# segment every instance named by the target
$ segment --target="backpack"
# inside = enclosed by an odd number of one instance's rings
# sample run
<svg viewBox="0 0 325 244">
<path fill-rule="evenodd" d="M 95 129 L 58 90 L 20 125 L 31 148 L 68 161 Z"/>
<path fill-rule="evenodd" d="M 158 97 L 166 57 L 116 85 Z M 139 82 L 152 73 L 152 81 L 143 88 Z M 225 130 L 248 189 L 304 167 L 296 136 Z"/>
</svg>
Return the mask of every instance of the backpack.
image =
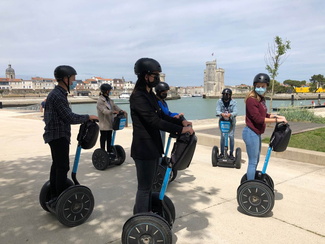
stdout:
<svg viewBox="0 0 325 244">
<path fill-rule="evenodd" d="M 274 152 L 281 152 L 285 151 L 287 147 L 290 140 L 291 134 L 291 130 L 289 124 L 281 122 L 276 124 L 270 140 L 270 147 L 272 147 Z"/>
<path fill-rule="evenodd" d="M 96 144 L 99 132 L 99 127 L 97 123 L 91 120 L 88 120 L 88 121 L 80 125 L 79 132 L 77 138 L 78 141 L 80 146 L 84 149 L 90 149 Z"/>
<path fill-rule="evenodd" d="M 187 134 L 181 134 L 177 139 L 175 143 L 174 144 L 171 154 L 171 160 L 173 167 L 173 169 L 179 170 L 183 170 L 187 168 L 190 164 L 195 151 L 197 140 L 197 136 L 196 138 L 195 134 L 191 135 Z"/>
<path fill-rule="evenodd" d="M 113 130 L 120 130 L 124 129 L 126 122 L 126 118 L 123 111 L 120 111 L 114 119 L 113 124 Z"/>
</svg>

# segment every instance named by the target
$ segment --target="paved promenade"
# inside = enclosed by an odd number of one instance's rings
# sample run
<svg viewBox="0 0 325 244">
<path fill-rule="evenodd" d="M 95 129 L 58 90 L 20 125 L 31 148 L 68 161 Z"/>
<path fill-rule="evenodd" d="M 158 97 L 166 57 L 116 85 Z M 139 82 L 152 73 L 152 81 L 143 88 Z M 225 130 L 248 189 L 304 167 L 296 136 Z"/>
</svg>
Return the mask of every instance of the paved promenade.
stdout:
<svg viewBox="0 0 325 244">
<path fill-rule="evenodd" d="M 280 244 L 295 243 L 302 244 L 306 243 L 321 244 L 325 243 L 325 163 L 321 162 L 317 164 L 307 163 L 300 156 L 294 159 L 283 158 L 281 154 L 272 154 L 268 170 L 275 183 L 275 205 L 271 213 L 264 217 L 253 217 L 243 214 L 237 204 L 236 193 L 239 182 L 247 167 L 247 153 L 242 153 L 242 168 L 238 169 L 215 167 L 211 165 L 211 149 L 219 139 L 214 120 L 194 121 L 194 128 L 197 132 L 199 141 L 192 163 L 188 169 L 178 172 L 177 179 L 168 186 L 167 194 L 176 206 L 176 221 L 173 227 L 173 243 L 182 244 L 200 244 L 275 243 Z M 130 145 L 132 137 L 132 126 L 116 133 L 116 144 L 122 145 L 126 152 L 127 157 L 124 164 L 102 171 L 97 170 L 92 166 L 91 158 L 93 151 L 99 147 L 99 141 L 93 149 L 82 151 L 77 179 L 92 190 L 95 200 L 95 208 L 87 222 L 74 228 L 68 228 L 60 224 L 53 215 L 46 212 L 39 205 L 38 198 L 41 187 L 48 178 L 51 159 L 49 146 L 43 143 L 42 136 L 44 126 L 39 113 L 14 112 L 7 110 L 0 110 L 0 184 L 1 188 L 0 201 L 0 243 L 24 243 L 57 244 L 65 243 L 82 244 L 86 243 L 105 244 L 119 244 L 123 225 L 132 214 L 136 187 L 136 177 L 134 164 L 130 156 Z M 79 127 L 75 124 L 72 128 L 71 159 L 71 167 L 77 143 L 76 138 Z M 304 150 L 312 156 L 316 152 Z M 318 153 L 323 158 L 325 153 Z M 262 155 L 261 162 L 265 161 Z"/>
</svg>

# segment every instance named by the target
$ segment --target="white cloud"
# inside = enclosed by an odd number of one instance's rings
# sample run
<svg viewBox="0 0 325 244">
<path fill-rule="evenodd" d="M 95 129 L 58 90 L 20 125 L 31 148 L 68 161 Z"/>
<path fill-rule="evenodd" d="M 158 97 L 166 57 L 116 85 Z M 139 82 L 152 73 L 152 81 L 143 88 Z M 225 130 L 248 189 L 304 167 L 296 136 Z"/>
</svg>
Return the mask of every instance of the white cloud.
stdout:
<svg viewBox="0 0 325 244">
<path fill-rule="evenodd" d="M 125 1 L 87 1 L 81 0 L 59 1 L 33 0 L 28 1 L 4 0 L 0 2 L 1 16 L 0 72 L 5 70 L 10 61 L 17 75 L 52 77 L 54 68 L 60 64 L 70 64 L 76 68 L 80 78 L 84 79 L 94 75 L 110 78 L 124 77 L 128 80 L 135 80 L 133 65 L 138 58 L 146 56 L 155 58 L 161 63 L 168 82 L 172 85 L 203 85 L 203 73 L 206 61 L 217 59 L 217 66 L 225 69 L 226 84 L 250 83 L 253 76 L 259 72 L 266 72 L 264 58 L 268 45 L 273 43 L 274 37 L 278 35 L 283 38 L 291 41 L 291 48 L 288 58 L 280 68 L 278 80 L 292 79 L 305 80 L 310 78 L 313 74 L 324 73 L 324 21 L 324 1 L 320 0 L 271 0 L 267 2 L 260 0 L 232 0 L 218 1 L 214 0 L 192 1 L 187 0 Z"/>
</svg>

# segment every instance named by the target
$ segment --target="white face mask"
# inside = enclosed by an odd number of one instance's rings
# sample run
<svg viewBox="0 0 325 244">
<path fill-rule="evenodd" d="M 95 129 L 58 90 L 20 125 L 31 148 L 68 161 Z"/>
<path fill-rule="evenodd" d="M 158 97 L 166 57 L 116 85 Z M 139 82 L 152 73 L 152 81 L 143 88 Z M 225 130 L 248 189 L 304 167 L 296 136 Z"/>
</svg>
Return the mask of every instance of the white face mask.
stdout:
<svg viewBox="0 0 325 244">
<path fill-rule="evenodd" d="M 260 87 L 255 87 L 255 92 L 259 94 L 260 95 L 264 95 L 266 92 L 266 88 Z"/>
</svg>

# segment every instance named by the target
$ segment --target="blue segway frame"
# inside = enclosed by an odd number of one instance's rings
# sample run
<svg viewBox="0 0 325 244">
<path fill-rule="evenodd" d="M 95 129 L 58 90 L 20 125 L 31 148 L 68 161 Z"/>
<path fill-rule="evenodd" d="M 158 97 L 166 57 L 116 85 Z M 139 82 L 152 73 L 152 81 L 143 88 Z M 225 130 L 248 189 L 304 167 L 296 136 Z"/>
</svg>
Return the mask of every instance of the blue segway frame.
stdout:
<svg viewBox="0 0 325 244">
<path fill-rule="evenodd" d="M 224 145 L 227 149 L 228 147 L 228 142 L 229 132 L 231 131 L 232 125 L 231 121 L 227 120 L 220 120 L 219 123 L 220 130 L 224 135 Z M 222 151 L 221 153 L 223 153 Z"/>
<path fill-rule="evenodd" d="M 119 129 L 117 130 L 121 130 L 124 129 L 124 128 L 126 124 L 126 118 L 121 118 L 120 120 Z M 113 130 L 111 142 L 111 146 L 114 146 L 116 134 L 116 130 Z"/>
<path fill-rule="evenodd" d="M 78 168 L 81 152 L 82 147 L 78 144 L 76 151 L 75 159 L 74 160 L 73 169 L 71 175 L 73 182 L 74 180 L 75 185 L 80 185 L 80 184 L 77 179 L 76 176 L 76 175 Z"/>
</svg>

